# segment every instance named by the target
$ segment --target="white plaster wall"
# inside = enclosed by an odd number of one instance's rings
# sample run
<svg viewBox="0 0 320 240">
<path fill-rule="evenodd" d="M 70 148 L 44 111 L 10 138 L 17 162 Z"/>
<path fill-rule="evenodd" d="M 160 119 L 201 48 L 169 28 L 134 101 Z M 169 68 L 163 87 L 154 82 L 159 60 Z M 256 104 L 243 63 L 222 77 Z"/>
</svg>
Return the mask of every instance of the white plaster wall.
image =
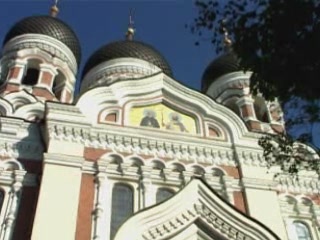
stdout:
<svg viewBox="0 0 320 240">
<path fill-rule="evenodd" d="M 50 140 L 48 148 L 48 152 L 53 153 L 63 154 L 77 156 L 81 156 L 82 158 L 84 151 L 84 147 L 82 144 L 70 142 L 65 142 L 57 140 Z"/>
<path fill-rule="evenodd" d="M 75 239 L 77 216 L 81 178 L 81 170 L 78 168 L 46 164 L 44 169 L 40 192 L 33 230 L 32 236 L 32 240 L 68 240 Z"/>
<path fill-rule="evenodd" d="M 279 206 L 277 193 L 273 191 L 262 190 L 256 189 L 245 189 L 246 196 L 247 200 L 247 204 L 250 216 L 260 221 L 268 227 L 274 232 L 283 240 L 288 240 L 285 227 L 280 211 L 280 206 Z"/>
</svg>

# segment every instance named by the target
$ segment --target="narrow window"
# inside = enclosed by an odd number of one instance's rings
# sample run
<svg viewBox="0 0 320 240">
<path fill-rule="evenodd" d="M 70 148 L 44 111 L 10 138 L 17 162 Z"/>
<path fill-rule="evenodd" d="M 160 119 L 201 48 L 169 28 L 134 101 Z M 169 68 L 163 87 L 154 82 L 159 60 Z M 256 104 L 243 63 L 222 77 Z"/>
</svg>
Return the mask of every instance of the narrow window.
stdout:
<svg viewBox="0 0 320 240">
<path fill-rule="evenodd" d="M 32 86 L 36 85 L 38 82 L 39 74 L 39 70 L 34 68 L 28 68 L 25 75 L 24 76 L 22 80 L 22 84 Z"/>
<path fill-rule="evenodd" d="M 0 190 L 0 213 L 2 210 L 3 203 L 4 201 L 4 197 L 5 195 L 3 190 Z"/>
<path fill-rule="evenodd" d="M 305 224 L 301 222 L 294 222 L 293 225 L 294 225 L 295 233 L 297 237 L 297 240 L 312 240 L 311 235 L 309 229 L 306 224 Z"/>
<path fill-rule="evenodd" d="M 156 195 L 156 203 L 160 203 L 160 202 L 164 201 L 174 195 L 174 191 L 170 190 L 172 189 L 163 188 L 159 188 Z"/>
<path fill-rule="evenodd" d="M 266 106 L 265 100 L 261 97 L 255 97 L 254 102 L 254 108 L 257 120 L 258 120 L 262 122 L 268 123 L 269 122 L 268 115 L 267 110 L 268 112 L 268 110 Z"/>
<path fill-rule="evenodd" d="M 58 72 L 53 81 L 52 90 L 52 91 L 58 100 L 62 100 L 61 99 L 62 92 L 65 86 L 66 79 L 62 72 L 59 70 L 56 71 Z"/>
<path fill-rule="evenodd" d="M 111 219 L 110 238 L 113 239 L 116 233 L 119 228 L 124 222 L 126 220 L 133 214 L 133 191 L 131 187 L 127 185 L 123 184 L 115 184 L 115 185 L 112 192 L 112 202 Z"/>
</svg>

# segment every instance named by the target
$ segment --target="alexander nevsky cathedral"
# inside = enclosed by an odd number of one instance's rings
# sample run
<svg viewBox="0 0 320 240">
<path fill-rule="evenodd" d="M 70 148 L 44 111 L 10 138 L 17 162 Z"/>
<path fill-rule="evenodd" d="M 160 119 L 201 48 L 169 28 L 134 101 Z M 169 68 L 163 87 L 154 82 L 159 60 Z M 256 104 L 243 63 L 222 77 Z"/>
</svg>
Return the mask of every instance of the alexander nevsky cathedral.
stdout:
<svg viewBox="0 0 320 240">
<path fill-rule="evenodd" d="M 320 240 L 320 182 L 315 172 L 303 171 L 295 180 L 275 166 L 268 170 L 258 140 L 265 134 L 278 134 L 284 131 L 283 114 L 279 103 L 266 101 L 262 96 L 250 94 L 249 82 L 250 72 L 241 72 L 236 56 L 230 50 L 214 60 L 202 71 L 201 92 L 190 89 L 174 79 L 172 70 L 163 55 L 149 44 L 134 39 L 134 29 L 129 26 L 126 37 L 102 46 L 87 60 L 83 69 L 78 70 L 81 54 L 81 48 L 76 33 L 57 16 L 58 8 L 54 4 L 49 15 L 27 17 L 13 24 L 4 38 L 0 64 L 0 240 L 170 240 Z M 309 156 L 315 156 L 313 148 L 306 147 Z M 79 93 L 75 93 L 76 84 L 81 86 Z"/>
</svg>

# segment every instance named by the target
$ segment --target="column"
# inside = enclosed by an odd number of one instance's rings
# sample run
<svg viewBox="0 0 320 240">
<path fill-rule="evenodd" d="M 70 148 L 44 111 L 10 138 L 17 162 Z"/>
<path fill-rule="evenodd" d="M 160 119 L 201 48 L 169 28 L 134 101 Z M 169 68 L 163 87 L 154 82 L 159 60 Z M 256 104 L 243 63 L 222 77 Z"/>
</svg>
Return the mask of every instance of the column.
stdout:
<svg viewBox="0 0 320 240">
<path fill-rule="evenodd" d="M 12 184 L 10 194 L 9 192 L 8 210 L 7 215 L 4 220 L 4 232 L 1 238 L 1 239 L 6 240 L 7 240 L 11 239 L 12 231 L 13 233 L 14 222 L 16 218 L 18 207 L 19 198 L 23 184 L 22 184 L 26 171 L 20 170 L 15 170 L 14 173 L 14 180 Z"/>
<path fill-rule="evenodd" d="M 261 131 L 261 126 L 260 121 L 257 120 L 254 108 L 254 101 L 251 96 L 242 96 L 237 102 L 237 106 L 238 104 L 241 114 L 241 116 L 247 124 L 250 130 L 254 130 Z"/>
</svg>

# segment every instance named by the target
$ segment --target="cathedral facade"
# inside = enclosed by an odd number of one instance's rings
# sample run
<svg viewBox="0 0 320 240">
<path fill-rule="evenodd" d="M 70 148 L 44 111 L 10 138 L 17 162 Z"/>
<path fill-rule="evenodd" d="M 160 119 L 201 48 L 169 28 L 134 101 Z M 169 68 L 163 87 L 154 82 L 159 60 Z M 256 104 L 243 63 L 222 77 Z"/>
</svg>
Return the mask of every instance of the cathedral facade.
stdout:
<svg viewBox="0 0 320 240">
<path fill-rule="evenodd" d="M 249 80 L 251 74 L 240 71 L 236 58 L 232 52 L 227 52 L 210 63 L 203 75 L 201 92 L 192 90 L 175 80 L 173 72 L 165 58 L 149 44 L 133 39 L 134 31 L 130 26 L 125 39 L 106 44 L 92 54 L 82 71 L 79 95 L 75 94 L 76 78 L 81 58 L 81 47 L 74 31 L 64 22 L 55 16 L 58 10 L 55 5 L 51 11 L 51 16 L 33 16 L 22 19 L 9 29 L 3 44 L 0 65 L 0 239 L 67 240 L 141 240 L 192 240 L 201 239 L 210 240 L 320 240 L 320 182 L 314 172 L 303 172 L 297 181 L 276 168 L 267 169 L 258 139 L 266 133 L 277 134 L 285 130 L 280 105 L 276 102 L 267 102 L 261 96 L 250 95 Z M 310 155 L 314 156 L 314 149 L 308 148 Z"/>
</svg>

